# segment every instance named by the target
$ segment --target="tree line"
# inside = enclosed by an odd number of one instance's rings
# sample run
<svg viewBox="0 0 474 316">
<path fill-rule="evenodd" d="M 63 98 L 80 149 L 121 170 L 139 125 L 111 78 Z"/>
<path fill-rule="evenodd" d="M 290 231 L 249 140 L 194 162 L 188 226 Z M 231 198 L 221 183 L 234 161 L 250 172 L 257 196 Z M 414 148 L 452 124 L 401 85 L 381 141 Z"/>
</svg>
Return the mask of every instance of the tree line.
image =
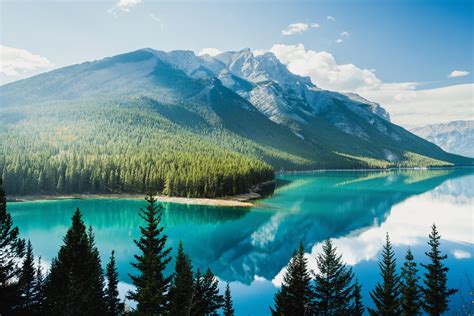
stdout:
<svg viewBox="0 0 474 316">
<path fill-rule="evenodd" d="M 192 316 L 209 315 L 217 315 L 217 311 L 222 310 L 225 316 L 234 316 L 234 311 L 230 288 L 228 283 L 223 296 L 219 292 L 219 281 L 209 268 L 204 272 L 194 271 L 190 258 L 184 251 L 182 243 L 179 244 L 174 273 L 169 276 L 164 276 L 164 270 L 171 260 L 170 254 L 171 248 L 166 245 L 167 237 L 163 232 L 161 221 L 162 208 L 157 205 L 153 192 L 146 196 L 147 207 L 139 212 L 146 225 L 140 227 L 141 235 L 135 242 L 140 254 L 135 255 L 132 264 L 136 269 L 137 273 L 130 276 L 135 289 L 127 293 L 127 298 L 136 302 L 136 309 L 127 309 L 124 302 L 120 302 L 118 288 L 118 274 L 115 263 L 115 255 L 113 250 L 103 273 L 99 252 L 95 244 L 93 229 L 85 226 L 79 208 L 72 217 L 72 223 L 63 239 L 63 243 L 57 255 L 52 261 L 49 273 L 44 273 L 40 257 L 36 266 L 31 242 L 26 242 L 20 238 L 18 228 L 13 225 L 12 219 L 6 208 L 6 197 L 0 182 L 0 315 L 188 315 Z"/>
<path fill-rule="evenodd" d="M 0 157 L 0 168 L 9 192 L 14 195 L 37 194 L 101 193 L 142 193 L 149 187 L 155 187 L 160 194 L 171 196 L 198 197 L 217 197 L 248 192 L 252 186 L 265 181 L 273 179 L 274 173 L 271 167 L 262 162 L 235 154 L 223 155 L 212 153 L 196 155 L 188 153 L 181 153 L 163 154 L 150 152 L 128 156 L 124 155 L 114 156 L 86 156 L 78 154 L 65 154 L 57 157 L 46 154 L 36 155 L 14 154 L 8 157 Z"/>
<path fill-rule="evenodd" d="M 214 197 L 246 193 L 254 184 L 273 179 L 273 168 L 258 157 L 247 153 L 247 144 L 233 143 L 233 149 L 215 143 L 207 136 L 197 134 L 177 126 L 146 107 L 135 108 L 115 105 L 113 110 L 95 105 L 88 106 L 82 105 L 71 106 L 67 111 L 52 104 L 43 111 L 33 108 L 29 109 L 28 114 L 20 114 L 0 124 L 2 139 L 0 146 L 0 175 L 9 194 L 15 195 L 38 194 L 105 193 L 145 193 L 147 188 L 153 188 L 161 194 L 172 196 L 197 197 Z M 231 136 L 226 136 L 221 142 L 226 142 Z"/>
<path fill-rule="evenodd" d="M 163 273 L 171 261 L 170 252 L 161 222 L 162 210 L 151 192 L 146 197 L 146 208 L 140 210 L 139 215 L 146 223 L 140 227 L 140 238 L 134 241 L 139 251 L 131 264 L 138 271 L 130 276 L 135 289 L 127 293 L 127 298 L 136 302 L 135 309 L 128 309 L 119 298 L 118 287 L 118 274 L 115 264 L 115 255 L 112 251 L 104 273 L 102 269 L 100 255 L 96 246 L 92 227 L 86 228 L 80 210 L 76 210 L 57 256 L 53 259 L 48 273 L 44 272 L 39 257 L 36 266 L 31 242 L 20 239 L 18 228 L 14 226 L 6 207 L 6 197 L 0 181 L 0 315 L 181 315 L 185 316 L 216 315 L 220 310 L 226 316 L 235 315 L 229 284 L 223 295 L 219 292 L 217 279 L 209 268 L 205 271 L 195 270 L 189 257 L 184 250 L 183 244 L 179 243 L 173 274 L 168 276 Z M 430 262 L 421 265 L 425 270 L 422 280 L 412 252 L 408 248 L 400 275 L 397 271 L 396 259 L 388 233 L 379 264 L 381 280 L 370 293 L 375 307 L 366 309 L 362 301 L 361 286 L 350 267 L 346 265 L 330 239 L 324 242 L 321 253 L 316 257 L 317 271 L 310 271 L 302 242 L 289 262 L 280 290 L 275 294 L 275 305 L 270 308 L 272 315 L 363 315 L 367 310 L 370 315 L 419 315 L 424 311 L 430 315 L 440 315 L 448 310 L 449 298 L 457 291 L 447 287 L 447 268 L 442 261 L 448 257 L 440 251 L 440 236 L 434 224 L 427 243 L 431 248 L 426 254 Z"/>
<path fill-rule="evenodd" d="M 363 315 L 366 311 L 372 316 L 420 315 L 424 312 L 429 315 L 438 316 L 448 311 L 449 297 L 458 291 L 447 287 L 447 275 L 448 269 L 443 262 L 448 256 L 441 253 L 440 246 L 440 236 L 435 225 L 433 224 L 428 243 L 430 250 L 425 253 L 429 260 L 428 264 L 420 264 L 425 270 L 422 283 L 419 274 L 419 270 L 410 247 L 407 251 L 400 275 L 397 271 L 395 256 L 388 233 L 379 264 L 381 280 L 369 294 L 374 304 L 374 308 L 367 308 L 362 304 L 361 286 L 351 269 L 342 261 L 342 255 L 338 254 L 330 238 L 324 242 L 321 253 L 316 257 L 317 271 L 310 271 L 302 242 L 294 254 L 284 275 L 281 288 L 274 297 L 275 305 L 271 309 L 272 315 L 355 315 Z"/>
</svg>

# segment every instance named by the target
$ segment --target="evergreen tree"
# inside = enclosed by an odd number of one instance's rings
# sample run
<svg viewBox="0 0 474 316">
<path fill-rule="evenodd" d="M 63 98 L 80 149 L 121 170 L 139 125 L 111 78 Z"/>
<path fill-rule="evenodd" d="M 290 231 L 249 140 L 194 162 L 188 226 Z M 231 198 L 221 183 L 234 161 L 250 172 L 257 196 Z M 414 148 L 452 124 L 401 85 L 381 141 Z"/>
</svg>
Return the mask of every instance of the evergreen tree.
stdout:
<svg viewBox="0 0 474 316">
<path fill-rule="evenodd" d="M 95 244 L 95 238 L 92 227 L 89 226 L 88 238 L 89 242 L 89 249 L 90 257 L 88 257 L 89 261 L 90 273 L 87 277 L 90 279 L 89 283 L 91 286 L 90 293 L 96 293 L 99 295 L 91 295 L 89 303 L 90 305 L 99 307 L 101 308 L 97 310 L 102 313 L 106 313 L 106 307 L 104 287 L 105 280 L 101 264 L 100 255 L 98 250 Z"/>
<path fill-rule="evenodd" d="M 196 272 L 194 280 L 192 300 L 190 312 L 190 315 L 196 316 L 197 315 L 205 315 L 205 311 L 204 292 L 205 292 L 203 278 L 199 268 L 198 268 Z"/>
<path fill-rule="evenodd" d="M 13 226 L 13 222 L 11 216 L 7 211 L 7 205 L 5 192 L 2 185 L 2 180 L 0 177 L 0 299 L 0 315 L 9 314 L 18 301 L 18 285 L 16 281 L 21 274 L 21 270 L 19 264 L 23 258 L 25 242 L 19 238 L 19 232 L 18 228 Z"/>
<path fill-rule="evenodd" d="M 107 285 L 105 293 L 105 299 L 107 310 L 107 315 L 120 315 L 124 308 L 124 304 L 120 302 L 118 288 L 118 284 L 119 280 L 118 278 L 118 274 L 115 263 L 115 255 L 113 250 L 111 253 L 110 260 L 106 267 L 106 273 Z"/>
<path fill-rule="evenodd" d="M 380 273 L 384 282 L 377 284 L 375 289 L 370 294 L 371 297 L 375 305 L 375 309 L 368 308 L 370 315 L 390 316 L 395 315 L 401 315 L 400 286 L 400 278 L 396 272 L 396 262 L 395 255 L 387 232 L 386 239 L 386 243 L 383 247 L 382 256 L 382 261 L 379 263 Z"/>
<path fill-rule="evenodd" d="M 217 310 L 223 306 L 224 302 L 224 297 L 221 295 L 219 295 L 218 284 L 218 280 L 209 268 L 203 276 L 198 268 L 196 275 L 194 283 L 192 301 L 191 306 L 190 315 L 202 316 L 207 315 L 217 315 Z"/>
<path fill-rule="evenodd" d="M 141 253 L 140 255 L 135 255 L 136 262 L 131 264 L 139 271 L 139 275 L 130 275 L 136 290 L 128 293 L 128 298 L 137 301 L 137 313 L 144 315 L 162 315 L 165 313 L 166 301 L 165 295 L 168 289 L 171 278 L 163 275 L 166 266 L 170 261 L 169 253 L 171 249 L 166 247 L 167 236 L 163 234 L 163 228 L 161 224 L 162 208 L 156 205 L 156 200 L 153 193 L 148 193 L 145 199 L 147 203 L 146 209 L 141 209 L 140 216 L 146 222 L 146 226 L 140 226 L 141 236 L 139 240 L 134 240 Z"/>
<path fill-rule="evenodd" d="M 28 241 L 26 251 L 26 255 L 22 265 L 19 281 L 19 292 L 20 296 L 19 301 L 19 308 L 23 314 L 31 314 L 33 310 L 34 300 L 34 291 L 35 275 L 34 258 L 33 253 L 32 246 L 30 241 Z"/>
<path fill-rule="evenodd" d="M 48 314 L 59 315 L 57 314 L 72 315 L 100 315 L 105 313 L 105 303 L 103 299 L 103 278 L 98 257 L 98 252 L 94 245 L 93 236 L 91 230 L 88 236 L 79 208 L 77 209 L 72 218 L 72 225 L 68 230 L 64 239 L 64 243 L 61 247 L 57 257 L 52 260 L 51 269 L 46 286 L 46 307 Z"/>
<path fill-rule="evenodd" d="M 405 261 L 403 266 L 401 270 L 401 282 L 402 304 L 402 314 L 407 316 L 414 315 L 419 315 L 421 308 L 421 295 L 419 283 L 419 279 L 417 265 L 414 259 L 411 249 L 409 248 L 405 257 Z"/>
<path fill-rule="evenodd" d="M 233 305 L 230 288 L 229 283 L 227 283 L 224 298 L 224 309 L 223 307 L 224 316 L 234 316 L 234 310 Z"/>
<path fill-rule="evenodd" d="M 356 316 L 361 316 L 364 314 L 365 308 L 362 302 L 361 287 L 361 286 L 357 279 L 356 280 L 353 289 L 353 304 L 352 311 L 351 315 Z"/>
<path fill-rule="evenodd" d="M 41 257 L 39 257 L 35 274 L 35 280 L 33 288 L 33 310 L 32 314 L 39 315 L 43 314 L 45 302 L 45 282 L 43 272 L 42 270 Z"/>
<path fill-rule="evenodd" d="M 312 295 L 310 281 L 311 283 L 311 277 L 307 265 L 307 260 L 304 256 L 304 246 L 300 240 L 299 250 L 295 251 L 283 278 L 283 282 L 280 289 L 275 296 L 275 306 L 273 310 L 271 307 L 272 314 L 277 315 L 292 315 L 296 316 L 301 315 L 307 315 L 310 311 Z"/>
<path fill-rule="evenodd" d="M 322 253 L 318 255 L 317 259 L 318 273 L 314 275 L 315 281 L 314 292 L 316 309 L 319 315 L 346 315 L 350 313 L 353 293 L 353 285 L 351 285 L 353 277 L 352 269 L 347 267 L 343 262 L 342 257 L 336 253 L 336 246 L 335 248 L 329 238 L 324 243 L 322 249 Z"/>
<path fill-rule="evenodd" d="M 203 277 L 203 286 L 204 290 L 203 294 L 204 312 L 205 315 L 217 315 L 217 310 L 223 307 L 224 301 L 224 297 L 219 294 L 218 284 L 219 282 L 218 280 L 209 268 L 208 268 L 206 272 Z"/>
<path fill-rule="evenodd" d="M 424 287 L 422 290 L 424 298 L 424 309 L 428 314 L 433 316 L 440 315 L 448 310 L 449 297 L 458 291 L 456 289 L 447 289 L 447 273 L 449 269 L 441 262 L 446 259 L 448 255 L 442 255 L 440 248 L 440 239 L 441 237 L 438 232 L 435 224 L 433 224 L 431 234 L 430 232 L 428 245 L 431 247 L 430 251 L 425 253 L 428 257 L 430 261 L 428 264 L 421 264 L 427 270 L 424 274 Z"/>
<path fill-rule="evenodd" d="M 190 311 L 191 307 L 193 292 L 193 287 L 194 285 L 192 267 L 190 258 L 184 252 L 182 242 L 180 242 L 178 248 L 175 266 L 175 270 L 170 288 L 168 294 L 169 305 L 168 310 L 170 315 L 188 315 Z"/>
</svg>

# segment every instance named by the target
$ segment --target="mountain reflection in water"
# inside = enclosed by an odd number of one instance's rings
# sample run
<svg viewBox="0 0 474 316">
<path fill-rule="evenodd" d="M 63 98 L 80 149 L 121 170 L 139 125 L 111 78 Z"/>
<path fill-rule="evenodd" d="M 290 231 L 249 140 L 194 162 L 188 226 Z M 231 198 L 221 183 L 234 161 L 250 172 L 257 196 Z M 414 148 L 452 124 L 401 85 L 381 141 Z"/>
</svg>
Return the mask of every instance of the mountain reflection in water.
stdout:
<svg viewBox="0 0 474 316">
<path fill-rule="evenodd" d="M 210 267 L 221 280 L 232 282 L 236 306 L 240 314 L 254 311 L 267 313 L 275 288 L 281 281 L 281 275 L 298 243 L 301 239 L 313 259 L 325 238 L 332 238 L 345 259 L 365 280 L 363 284 L 365 295 L 378 279 L 376 261 L 387 231 L 401 259 L 409 244 L 414 250 L 416 255 L 421 259 L 431 224 L 435 221 L 444 240 L 444 250 L 450 256 L 451 274 L 460 277 L 465 264 L 472 264 L 473 246 L 472 202 L 474 195 L 474 169 L 408 170 L 362 172 L 322 172 L 278 175 L 278 186 L 272 196 L 260 201 L 253 208 L 230 208 L 192 205 L 164 204 L 163 223 L 174 253 L 181 239 L 195 267 L 204 268 Z M 120 279 L 125 283 L 131 283 L 128 274 L 133 271 L 130 262 L 136 250 L 132 240 L 138 237 L 141 220 L 137 213 L 145 202 L 134 200 L 95 199 L 91 200 L 75 200 L 10 203 L 8 207 L 21 231 L 22 236 L 32 240 L 36 255 L 41 255 L 47 262 L 56 255 L 75 209 L 79 207 L 83 213 L 86 224 L 93 226 L 98 246 L 104 260 L 115 248 Z M 314 269 L 315 263 L 311 258 L 310 264 Z"/>
</svg>

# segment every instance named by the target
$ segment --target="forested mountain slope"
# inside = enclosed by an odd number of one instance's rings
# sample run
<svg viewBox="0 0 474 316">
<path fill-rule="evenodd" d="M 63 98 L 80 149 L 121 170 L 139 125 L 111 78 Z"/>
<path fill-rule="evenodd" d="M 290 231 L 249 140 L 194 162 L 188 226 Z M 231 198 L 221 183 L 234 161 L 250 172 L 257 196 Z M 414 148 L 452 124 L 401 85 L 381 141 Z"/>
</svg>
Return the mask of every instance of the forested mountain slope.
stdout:
<svg viewBox="0 0 474 316">
<path fill-rule="evenodd" d="M 272 168 L 298 170 L 322 168 L 351 168 L 432 165 L 472 164 L 472 159 L 449 154 L 432 144 L 389 122 L 387 113 L 378 105 L 351 96 L 320 90 L 305 79 L 290 73 L 270 55 L 256 57 L 247 51 L 229 53 L 215 58 L 195 56 L 192 52 L 177 51 L 168 53 L 145 49 L 134 52 L 63 68 L 0 87 L 0 130 L 2 137 L 0 152 L 0 167 L 8 191 L 13 194 L 44 193 L 141 191 L 151 187 L 170 195 L 193 196 L 218 196 L 246 192 L 251 185 L 273 178 Z M 244 65 L 253 62 L 252 68 Z"/>
</svg>

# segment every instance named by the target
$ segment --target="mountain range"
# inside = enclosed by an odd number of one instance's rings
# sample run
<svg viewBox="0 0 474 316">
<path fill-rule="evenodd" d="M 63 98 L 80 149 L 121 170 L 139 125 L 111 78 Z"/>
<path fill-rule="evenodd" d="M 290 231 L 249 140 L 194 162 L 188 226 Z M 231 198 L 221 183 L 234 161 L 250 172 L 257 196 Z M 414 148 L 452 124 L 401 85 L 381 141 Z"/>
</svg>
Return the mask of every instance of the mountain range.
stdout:
<svg viewBox="0 0 474 316">
<path fill-rule="evenodd" d="M 469 120 L 467 121 L 452 121 L 447 123 L 426 125 L 426 126 L 414 128 L 409 131 L 439 146 L 445 151 L 468 157 L 474 157 L 474 120 Z"/>
<path fill-rule="evenodd" d="M 170 148 L 179 152 L 194 152 L 198 146 L 225 150 L 225 158 L 231 153 L 267 162 L 276 170 L 300 170 L 334 168 L 357 168 L 403 166 L 434 166 L 473 165 L 473 159 L 448 153 L 436 145 L 390 122 L 389 113 L 380 105 L 353 94 L 328 91 L 319 88 L 308 78 L 293 74 L 271 53 L 256 55 L 249 49 L 225 52 L 216 56 L 197 56 L 193 51 L 176 51 L 164 52 L 147 48 L 95 61 L 69 66 L 12 83 L 0 86 L 0 129 L 8 139 L 2 149 L 4 157 L 22 138 L 25 150 L 32 151 L 43 146 L 49 146 L 56 161 L 75 148 L 79 154 L 110 156 L 121 155 L 144 142 L 144 135 L 132 136 L 140 130 L 147 129 L 151 135 L 159 135 L 154 148 L 158 151 Z M 121 146 L 113 146 L 114 139 L 120 140 Z M 98 150 L 92 150 L 86 144 L 97 145 Z M 184 140 L 200 146 L 183 145 Z"/>
</svg>

